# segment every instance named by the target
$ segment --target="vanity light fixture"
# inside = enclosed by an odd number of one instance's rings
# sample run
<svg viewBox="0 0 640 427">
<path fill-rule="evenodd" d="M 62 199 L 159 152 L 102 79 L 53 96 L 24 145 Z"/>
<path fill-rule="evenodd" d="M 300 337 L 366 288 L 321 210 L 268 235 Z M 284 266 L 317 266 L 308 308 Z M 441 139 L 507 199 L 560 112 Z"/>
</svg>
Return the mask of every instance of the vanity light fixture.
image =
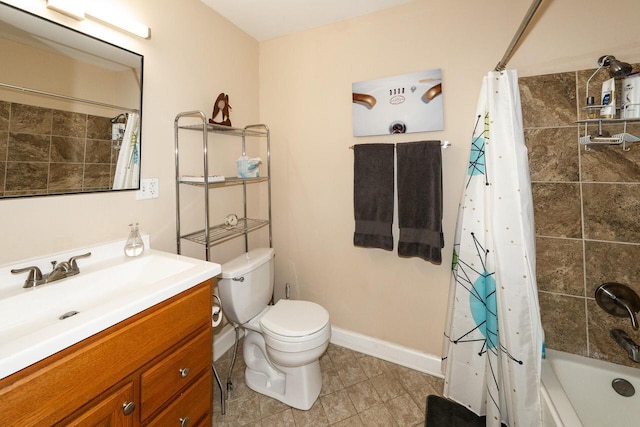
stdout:
<svg viewBox="0 0 640 427">
<path fill-rule="evenodd" d="M 142 38 L 147 39 L 150 37 L 150 30 L 148 26 L 127 17 L 112 8 L 95 6 L 96 5 L 90 7 L 85 12 L 86 16 L 100 22 L 127 32 Z"/>
<path fill-rule="evenodd" d="M 83 2 L 82 0 L 46 0 L 46 7 L 50 9 L 75 19 L 81 21 L 85 19 L 85 14 Z"/>
<path fill-rule="evenodd" d="M 150 38 L 150 30 L 148 26 L 127 17 L 117 11 L 110 8 L 97 6 L 95 3 L 84 0 L 46 0 L 47 8 L 53 10 L 81 21 L 86 17 L 145 39 Z"/>
</svg>

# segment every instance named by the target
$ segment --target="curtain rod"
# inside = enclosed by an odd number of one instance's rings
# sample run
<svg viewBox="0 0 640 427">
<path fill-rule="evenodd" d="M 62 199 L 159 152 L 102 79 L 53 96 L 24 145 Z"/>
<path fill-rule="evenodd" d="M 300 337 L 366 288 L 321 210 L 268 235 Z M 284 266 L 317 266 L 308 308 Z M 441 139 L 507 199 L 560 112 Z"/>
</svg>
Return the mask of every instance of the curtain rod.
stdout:
<svg viewBox="0 0 640 427">
<path fill-rule="evenodd" d="M 15 90 L 48 96 L 67 100 L 77 102 L 116 109 L 121 110 L 132 112 L 137 112 L 140 110 L 95 101 L 79 98 L 48 92 L 3 83 L 0 82 L 0 87 Z"/>
<path fill-rule="evenodd" d="M 497 65 L 494 71 L 503 71 L 506 67 L 507 63 L 511 57 L 512 53 L 528 25 L 532 19 L 541 3 L 542 3 L 542 0 L 534 0 L 514 36 L 503 57 Z"/>
</svg>

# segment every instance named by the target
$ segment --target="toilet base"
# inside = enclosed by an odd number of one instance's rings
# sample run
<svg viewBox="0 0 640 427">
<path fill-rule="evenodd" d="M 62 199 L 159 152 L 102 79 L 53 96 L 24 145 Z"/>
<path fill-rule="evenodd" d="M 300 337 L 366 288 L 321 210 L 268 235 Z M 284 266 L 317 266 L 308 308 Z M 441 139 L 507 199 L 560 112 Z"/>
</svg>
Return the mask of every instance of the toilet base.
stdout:
<svg viewBox="0 0 640 427">
<path fill-rule="evenodd" d="M 319 396 L 322 385 L 322 376 L 318 359 L 309 364 L 297 367 L 287 367 L 275 365 L 268 359 L 264 340 L 261 334 L 247 329 L 244 344 L 244 357 L 247 367 L 245 371 L 245 382 L 250 389 L 278 400 L 296 409 L 305 410 L 310 409 Z"/>
<path fill-rule="evenodd" d="M 249 388 L 257 392 L 274 398 L 280 400 L 280 396 L 284 396 L 285 388 L 285 379 L 284 374 L 274 378 L 270 378 L 265 374 L 261 372 L 255 371 L 249 368 L 246 368 L 245 373 L 245 382 Z"/>
<path fill-rule="evenodd" d="M 309 410 L 313 405 L 317 399 L 320 393 L 322 384 L 322 377 L 319 362 L 317 360 L 311 364 L 295 368 L 290 368 L 278 367 L 284 371 L 284 375 L 273 378 L 269 378 L 266 374 L 255 371 L 247 367 L 245 371 L 245 380 L 248 387 L 257 392 L 273 398 L 282 402 L 294 408 L 302 410 Z"/>
</svg>

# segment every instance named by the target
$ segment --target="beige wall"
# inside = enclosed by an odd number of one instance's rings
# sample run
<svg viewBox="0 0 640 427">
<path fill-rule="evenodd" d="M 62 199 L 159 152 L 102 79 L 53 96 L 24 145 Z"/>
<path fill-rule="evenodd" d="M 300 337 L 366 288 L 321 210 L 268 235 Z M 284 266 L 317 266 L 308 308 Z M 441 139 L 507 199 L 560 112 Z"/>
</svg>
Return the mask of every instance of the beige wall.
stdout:
<svg viewBox="0 0 640 427">
<path fill-rule="evenodd" d="M 325 304 L 336 326 L 439 356 L 446 309 L 455 214 L 468 158 L 471 127 L 482 76 L 498 62 L 529 5 L 529 0 L 488 0 L 481 2 L 420 0 L 389 10 L 259 44 L 195 0 L 182 1 L 114 0 L 114 4 L 152 27 L 152 39 L 140 40 L 84 22 L 80 24 L 44 10 L 44 0 L 19 1 L 38 12 L 145 55 L 142 176 L 160 178 L 160 199 L 136 202 L 134 193 L 89 195 L 2 201 L 0 263 L 124 236 L 129 222 L 138 220 L 156 248 L 174 251 L 173 120 L 178 111 L 200 109 L 208 113 L 217 94 L 223 91 L 231 94 L 234 124 L 242 125 L 260 120 L 272 128 L 274 240 L 278 294 L 287 281 L 293 285 L 294 295 Z M 442 266 L 435 266 L 418 259 L 400 259 L 394 253 L 353 247 L 352 176 L 353 153 L 347 147 L 359 142 L 410 141 L 427 138 L 447 139 L 454 145 L 444 153 L 445 237 Z M 544 2 L 535 26 L 509 65 L 527 75 L 592 67 L 597 57 L 607 52 L 634 63 L 640 59 L 640 35 L 622 34 L 625 28 L 634 28 L 640 12 L 637 0 L 619 0 L 615 10 L 607 2 L 568 1 Z M 352 138 L 351 133 L 351 82 L 442 67 L 445 111 L 445 131 L 390 137 Z M 605 37 L 600 30 L 589 33 L 589 29 L 602 29 L 604 16 L 611 17 L 611 32 Z"/>
<path fill-rule="evenodd" d="M 459 198 L 467 163 L 474 113 L 482 77 L 496 65 L 529 6 L 529 0 L 452 1 L 442 2 L 420 0 L 386 11 L 262 43 L 260 47 L 260 117 L 273 128 L 274 152 L 274 245 L 277 251 L 276 276 L 279 296 L 285 283 L 290 282 L 299 297 L 319 302 L 329 309 L 333 325 L 432 354 L 440 356 L 448 293 L 453 235 Z M 353 152 L 347 147 L 361 142 L 403 142 L 424 139 L 448 139 L 453 145 L 444 152 L 444 223 L 445 243 L 442 266 L 436 266 L 418 259 L 401 259 L 395 254 L 376 249 L 355 248 L 352 243 L 353 229 Z M 521 73 L 538 73 L 591 67 L 601 54 L 610 53 L 631 61 L 640 55 L 639 36 L 599 38 L 588 34 L 588 28 L 601 28 L 601 17 L 613 14 L 602 2 L 544 2 L 534 28 L 513 57 L 509 68 L 522 68 Z M 441 132 L 359 138 L 352 137 L 351 86 L 353 82 L 425 70 L 441 67 L 443 76 L 445 130 Z M 635 25 L 629 15 L 640 16 L 636 0 L 620 2 L 629 12 L 615 11 L 617 29 Z"/>
<path fill-rule="evenodd" d="M 174 144 L 173 127 L 175 115 L 180 111 L 200 109 L 211 115 L 213 103 L 219 92 L 231 93 L 232 119 L 239 124 L 258 122 L 258 43 L 197 0 L 182 1 L 162 0 L 113 0 L 110 4 L 151 27 L 152 35 L 148 41 L 119 32 L 89 20 L 79 22 L 46 9 L 44 0 L 14 0 L 10 3 L 144 55 L 144 87 L 142 133 L 142 177 L 158 177 L 161 196 L 157 199 L 137 201 L 135 192 L 129 192 L 4 200 L 0 200 L 0 235 L 3 243 L 0 247 L 0 264 L 29 257 L 114 239 L 127 238 L 129 222 L 138 221 L 142 231 L 150 234 L 152 247 L 175 252 Z"/>
</svg>

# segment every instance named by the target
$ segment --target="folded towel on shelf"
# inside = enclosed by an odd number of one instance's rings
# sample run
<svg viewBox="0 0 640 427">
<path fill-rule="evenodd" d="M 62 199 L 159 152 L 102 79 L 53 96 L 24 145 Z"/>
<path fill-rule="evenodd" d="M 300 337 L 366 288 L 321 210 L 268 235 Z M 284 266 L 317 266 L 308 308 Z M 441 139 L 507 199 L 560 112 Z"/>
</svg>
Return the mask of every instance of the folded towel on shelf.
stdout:
<svg viewBox="0 0 640 427">
<path fill-rule="evenodd" d="M 397 176 L 398 198 L 398 210 L 400 233 L 398 245 L 398 255 L 405 257 L 418 257 L 436 264 L 442 263 L 441 250 L 444 246 L 444 239 L 442 229 L 442 158 L 440 141 L 421 141 L 423 142 L 400 143 L 396 146 L 398 167 Z"/>
<path fill-rule="evenodd" d="M 354 213 L 355 221 L 354 246 L 373 248 L 379 248 L 391 251 L 393 247 L 392 225 L 393 221 L 394 193 L 394 144 L 356 144 L 354 148 Z"/>
</svg>

